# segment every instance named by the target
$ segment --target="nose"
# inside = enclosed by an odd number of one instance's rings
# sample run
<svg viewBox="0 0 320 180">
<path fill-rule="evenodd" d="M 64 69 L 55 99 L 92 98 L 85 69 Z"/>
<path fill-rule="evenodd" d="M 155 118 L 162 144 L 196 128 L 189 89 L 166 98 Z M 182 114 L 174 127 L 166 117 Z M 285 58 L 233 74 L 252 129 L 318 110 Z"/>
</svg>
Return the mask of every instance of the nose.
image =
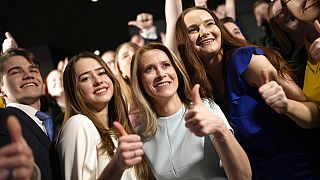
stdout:
<svg viewBox="0 0 320 180">
<path fill-rule="evenodd" d="M 166 77 L 166 74 L 164 70 L 160 69 L 158 69 L 157 72 L 157 78 L 163 79 L 161 78 Z"/>
<path fill-rule="evenodd" d="M 94 76 L 93 79 L 93 84 L 94 86 L 98 86 L 103 83 L 102 82 L 102 81 L 100 77 L 98 76 Z"/>
<path fill-rule="evenodd" d="M 199 32 L 200 37 L 203 37 L 209 35 L 209 31 L 204 27 L 200 27 Z"/>
<path fill-rule="evenodd" d="M 24 71 L 23 74 L 23 79 L 27 79 L 34 78 L 31 72 L 29 71 Z"/>
</svg>

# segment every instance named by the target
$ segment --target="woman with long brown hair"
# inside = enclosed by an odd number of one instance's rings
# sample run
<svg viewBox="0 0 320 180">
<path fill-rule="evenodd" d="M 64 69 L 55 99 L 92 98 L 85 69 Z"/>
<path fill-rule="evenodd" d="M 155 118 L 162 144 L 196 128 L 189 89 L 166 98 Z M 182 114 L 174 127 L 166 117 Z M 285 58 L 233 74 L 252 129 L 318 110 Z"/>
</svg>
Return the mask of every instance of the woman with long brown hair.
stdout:
<svg viewBox="0 0 320 180">
<path fill-rule="evenodd" d="M 317 104 L 309 101 L 298 86 L 292 80 L 290 70 L 279 53 L 268 48 L 255 46 L 245 41 L 233 37 L 225 28 L 211 11 L 205 8 L 193 7 L 183 11 L 177 19 L 175 28 L 176 38 L 176 46 L 189 74 L 193 85 L 199 83 L 204 93 L 213 95 L 217 103 L 223 110 L 227 118 L 235 131 L 235 136 L 249 157 L 253 174 L 253 179 L 304 179 L 316 177 L 316 172 L 311 164 L 310 143 L 315 141 L 307 129 L 319 126 L 318 109 Z"/>
<path fill-rule="evenodd" d="M 64 120 L 58 143 L 58 149 L 63 171 L 63 175 L 65 179 L 120 179 L 124 180 L 139 179 L 146 179 L 140 176 L 136 176 L 132 166 L 134 166 L 136 171 L 140 172 L 140 165 L 143 153 L 142 144 L 139 136 L 132 134 L 134 132 L 128 117 L 127 107 L 122 97 L 120 85 L 104 61 L 98 56 L 89 52 L 85 52 L 77 55 L 72 58 L 66 67 L 63 78 L 66 101 L 66 108 Z M 119 145 L 117 148 L 117 141 Z"/>
</svg>

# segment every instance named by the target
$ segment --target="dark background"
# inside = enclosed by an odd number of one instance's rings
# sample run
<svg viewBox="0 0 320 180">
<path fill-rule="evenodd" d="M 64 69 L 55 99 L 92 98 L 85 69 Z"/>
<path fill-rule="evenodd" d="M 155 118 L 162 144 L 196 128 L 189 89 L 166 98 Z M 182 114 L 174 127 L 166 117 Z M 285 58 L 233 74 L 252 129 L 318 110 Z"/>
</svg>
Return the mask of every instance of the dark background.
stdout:
<svg viewBox="0 0 320 180">
<path fill-rule="evenodd" d="M 45 76 L 48 71 L 56 66 L 59 60 L 69 57 L 82 51 L 91 51 L 98 50 L 101 52 L 112 49 L 113 51 L 120 44 L 130 40 L 129 29 L 126 22 L 135 19 L 137 14 L 144 12 L 152 13 L 154 16 L 154 20 L 160 24 L 165 24 L 164 17 L 164 0 L 100 0 L 97 2 L 91 2 L 91 0 L 1 0 L 0 11 L 0 16 L 1 20 L 0 27 L 0 41 L 3 42 L 5 31 L 9 31 L 13 35 L 19 46 L 31 50 L 40 58 L 43 70 Z M 249 40 L 254 41 L 260 37 L 261 31 L 256 28 L 255 21 L 251 9 L 254 0 L 236 0 L 237 17 L 241 25 L 242 30 Z M 219 4 L 224 3 L 222 0 L 208 0 L 209 7 L 213 9 Z M 193 0 L 183 0 L 184 8 L 193 6 Z"/>
</svg>

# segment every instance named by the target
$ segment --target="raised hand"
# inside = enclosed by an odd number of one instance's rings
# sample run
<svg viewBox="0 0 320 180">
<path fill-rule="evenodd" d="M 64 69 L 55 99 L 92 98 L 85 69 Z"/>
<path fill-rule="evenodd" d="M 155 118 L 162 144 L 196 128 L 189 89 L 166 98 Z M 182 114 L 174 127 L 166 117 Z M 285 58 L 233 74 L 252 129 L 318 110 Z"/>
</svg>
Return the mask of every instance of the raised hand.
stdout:
<svg viewBox="0 0 320 180">
<path fill-rule="evenodd" d="M 67 57 L 63 60 L 60 60 L 57 66 L 57 70 L 61 70 L 59 71 L 64 72 L 66 65 L 67 67 L 68 62 L 68 58 Z"/>
<path fill-rule="evenodd" d="M 142 31 L 150 29 L 153 25 L 153 15 L 148 13 L 142 13 L 137 15 L 136 20 L 130 21 L 128 23 L 129 26 L 135 26 L 141 30 Z"/>
<path fill-rule="evenodd" d="M 7 51 L 8 49 L 13 48 L 18 48 L 18 46 L 15 40 L 9 32 L 7 32 L 5 33 L 6 39 L 3 41 L 2 46 L 2 51 L 3 53 Z"/>
<path fill-rule="evenodd" d="M 22 135 L 20 125 L 18 121 L 14 116 L 10 116 L 7 122 L 8 128 L 11 138 L 12 144 L 7 145 L 0 149 L 0 180 L 5 179 L 19 179 L 24 180 L 31 179 L 34 169 L 34 160 L 33 156 L 32 151 L 27 144 Z"/>
<path fill-rule="evenodd" d="M 120 135 L 120 137 L 118 140 L 118 145 L 116 155 L 117 159 L 118 157 L 118 162 L 123 169 L 125 169 L 137 164 L 142 161 L 142 157 L 144 153 L 143 148 L 143 144 L 142 144 L 140 136 L 133 134 L 128 134 L 123 127 L 119 122 L 114 122 L 113 124 L 114 126 L 117 130 Z"/>
<path fill-rule="evenodd" d="M 262 69 L 264 70 L 261 70 L 261 75 L 263 83 L 263 85 L 259 87 L 259 92 L 261 96 L 265 101 L 265 103 L 275 110 L 277 112 L 281 114 L 283 114 L 287 113 L 288 109 L 288 100 L 284 91 L 282 87 L 275 81 L 269 81 L 269 77 L 268 73 L 266 69 Z"/>
<path fill-rule="evenodd" d="M 315 40 L 314 40 L 309 49 L 309 52 L 314 61 L 317 61 L 315 62 L 319 61 L 320 57 L 320 37 L 318 38 Z M 315 29 L 320 33 L 320 24 L 318 20 L 315 20 L 314 25 Z"/>
<path fill-rule="evenodd" d="M 200 86 L 201 85 L 197 84 L 193 87 L 192 92 L 192 97 L 193 107 L 186 113 L 185 120 L 186 121 L 185 126 L 193 133 L 198 136 L 204 136 L 212 134 L 215 134 L 219 129 L 220 131 L 223 127 L 225 130 L 226 126 L 220 118 L 211 110 L 203 104 L 200 96 L 199 91 Z"/>
<path fill-rule="evenodd" d="M 199 7 L 203 7 L 207 8 L 207 0 L 194 0 L 195 6 Z"/>
</svg>

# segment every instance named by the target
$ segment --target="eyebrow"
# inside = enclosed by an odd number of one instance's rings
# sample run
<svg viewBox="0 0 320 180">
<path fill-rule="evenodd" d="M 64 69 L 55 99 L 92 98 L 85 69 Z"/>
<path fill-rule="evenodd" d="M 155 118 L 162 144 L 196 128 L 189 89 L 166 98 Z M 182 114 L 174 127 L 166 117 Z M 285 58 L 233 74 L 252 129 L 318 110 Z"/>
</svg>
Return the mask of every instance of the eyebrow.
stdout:
<svg viewBox="0 0 320 180">
<path fill-rule="evenodd" d="M 14 70 L 19 70 L 24 69 L 20 66 L 15 66 L 11 68 L 6 72 L 8 73 Z M 28 66 L 28 69 L 39 69 L 39 67 L 35 65 L 32 65 Z"/>
<path fill-rule="evenodd" d="M 214 19 L 208 19 L 203 22 L 206 23 L 207 23 L 211 21 L 215 22 L 216 25 L 216 23 Z M 195 26 L 198 26 L 195 24 L 193 24 L 187 27 L 188 28 Z"/>
<path fill-rule="evenodd" d="M 82 73 L 77 77 L 81 77 L 83 75 L 91 73 L 89 72 L 91 71 L 86 71 Z M 94 71 L 98 71 L 102 69 L 105 70 L 104 67 L 100 67 L 96 69 L 94 69 Z"/>
</svg>

